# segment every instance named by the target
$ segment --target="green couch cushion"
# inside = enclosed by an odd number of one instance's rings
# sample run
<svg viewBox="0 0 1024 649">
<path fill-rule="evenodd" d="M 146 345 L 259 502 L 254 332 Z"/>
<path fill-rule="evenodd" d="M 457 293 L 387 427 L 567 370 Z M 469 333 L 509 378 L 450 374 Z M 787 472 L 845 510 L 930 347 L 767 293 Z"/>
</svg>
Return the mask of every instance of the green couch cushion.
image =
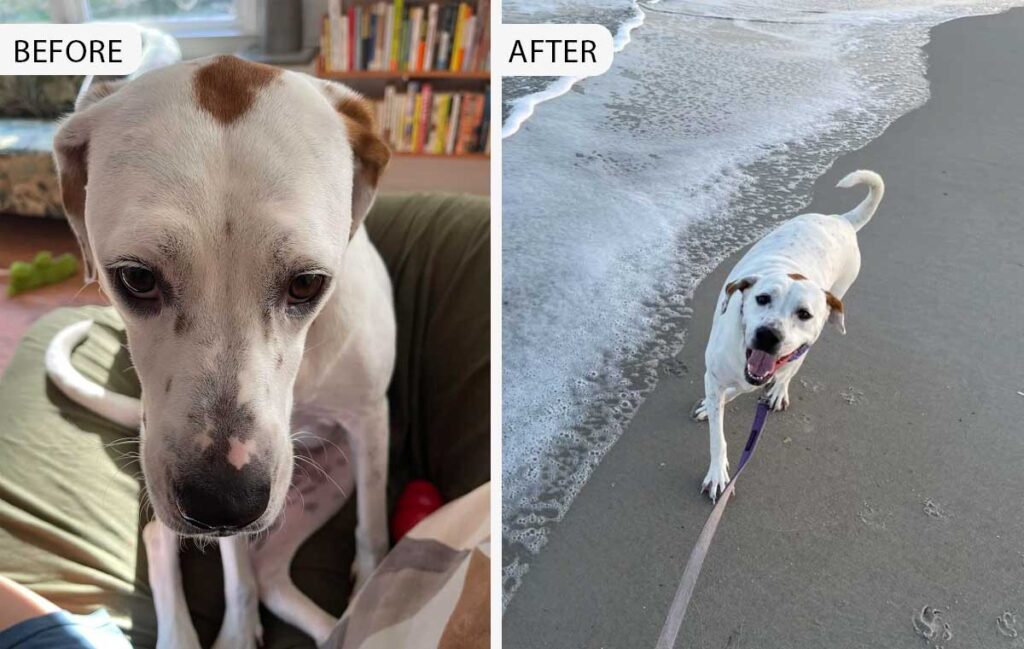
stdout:
<svg viewBox="0 0 1024 649">
<path fill-rule="evenodd" d="M 50 338 L 64 326 L 88 317 L 97 321 L 87 340 L 74 351 L 73 363 L 88 377 L 118 392 L 135 395 L 140 391 L 126 350 L 122 323 L 110 308 L 57 309 L 37 322 L 21 342 L 0 383 L 0 571 L 74 612 L 83 613 L 105 606 L 137 647 L 153 647 L 157 635 L 140 529 L 150 515 L 140 507 L 141 489 L 135 431 L 120 428 L 69 402 L 45 377 L 42 358 Z M 408 478 L 426 478 L 437 483 L 447 500 L 464 494 L 489 479 L 489 203 L 484 199 L 435 195 L 382 196 L 367 220 L 367 227 L 385 259 L 394 283 L 398 325 L 398 362 L 390 394 L 392 409 L 391 500 Z M 327 610 L 339 616 L 347 603 L 356 514 L 353 499 L 300 549 L 291 569 L 296 585 Z M 182 571 L 193 621 L 205 646 L 214 639 L 223 615 L 222 576 L 216 546 L 201 552 L 191 546 L 182 556 Z M 311 641 L 293 628 L 265 614 L 265 648 L 311 647 Z"/>
</svg>

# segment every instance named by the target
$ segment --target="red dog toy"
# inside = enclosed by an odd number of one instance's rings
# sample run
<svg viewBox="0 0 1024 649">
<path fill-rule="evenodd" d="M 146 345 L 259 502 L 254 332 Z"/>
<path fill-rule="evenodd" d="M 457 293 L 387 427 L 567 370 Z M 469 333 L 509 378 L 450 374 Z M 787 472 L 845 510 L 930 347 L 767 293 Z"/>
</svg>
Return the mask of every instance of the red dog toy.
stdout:
<svg viewBox="0 0 1024 649">
<path fill-rule="evenodd" d="M 413 480 L 406 485 L 399 499 L 391 521 L 391 532 L 393 540 L 397 542 L 422 520 L 438 509 L 444 504 L 441 494 L 433 484 L 425 480 Z"/>
</svg>

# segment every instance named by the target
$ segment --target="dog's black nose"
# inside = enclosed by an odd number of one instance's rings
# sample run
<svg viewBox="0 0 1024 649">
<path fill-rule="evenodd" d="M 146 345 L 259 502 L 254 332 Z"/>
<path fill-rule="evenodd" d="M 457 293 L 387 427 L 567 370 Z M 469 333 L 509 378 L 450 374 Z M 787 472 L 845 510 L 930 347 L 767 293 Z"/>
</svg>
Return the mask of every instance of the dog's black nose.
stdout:
<svg viewBox="0 0 1024 649">
<path fill-rule="evenodd" d="M 771 354 L 776 354 L 781 343 L 781 337 L 778 331 L 769 327 L 759 327 L 755 332 L 752 348 Z"/>
<path fill-rule="evenodd" d="M 175 488 L 179 511 L 187 522 L 204 531 L 226 533 L 239 530 L 256 521 L 267 509 L 270 496 L 270 477 L 265 471 L 251 465 L 238 470 L 224 459 L 211 466 L 214 462 L 201 462 L 202 466 L 194 468 L 196 474 L 182 481 Z"/>
</svg>

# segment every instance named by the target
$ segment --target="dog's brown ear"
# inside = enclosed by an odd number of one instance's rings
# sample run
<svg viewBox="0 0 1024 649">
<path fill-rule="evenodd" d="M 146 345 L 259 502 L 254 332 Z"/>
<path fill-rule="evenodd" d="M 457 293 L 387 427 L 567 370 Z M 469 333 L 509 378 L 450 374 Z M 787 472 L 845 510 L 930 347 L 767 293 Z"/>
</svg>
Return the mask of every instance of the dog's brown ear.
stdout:
<svg viewBox="0 0 1024 649">
<path fill-rule="evenodd" d="M 754 284 L 760 278 L 753 276 L 749 276 L 726 284 L 725 289 L 725 294 L 726 296 L 722 303 L 721 312 L 725 313 L 726 310 L 733 294 L 737 291 L 743 292 Z"/>
<path fill-rule="evenodd" d="M 320 81 L 322 91 L 343 120 L 354 157 L 355 164 L 353 185 L 352 208 L 352 226 L 350 237 L 354 235 L 374 201 L 380 177 L 389 162 L 391 153 L 390 148 L 378 134 L 371 105 L 360 95 L 346 86 L 336 82 Z"/>
<path fill-rule="evenodd" d="M 828 318 L 828 322 L 836 326 L 839 331 L 842 335 L 846 334 L 843 302 L 829 291 L 825 291 L 827 305 L 830 310 Z"/>
<path fill-rule="evenodd" d="M 93 106 L 120 89 L 127 82 L 99 82 L 90 84 L 81 91 L 76 102 L 76 112 L 63 121 L 54 138 L 54 154 L 59 180 L 65 214 L 81 248 L 86 284 L 96 280 L 96 268 L 86 224 L 85 212 L 88 178 L 89 142 L 94 123 L 99 116 Z"/>
<path fill-rule="evenodd" d="M 738 280 L 728 283 L 725 288 L 726 295 L 731 297 L 734 292 L 738 290 L 742 292 L 749 288 L 757 281 L 758 277 L 749 276 Z"/>
</svg>

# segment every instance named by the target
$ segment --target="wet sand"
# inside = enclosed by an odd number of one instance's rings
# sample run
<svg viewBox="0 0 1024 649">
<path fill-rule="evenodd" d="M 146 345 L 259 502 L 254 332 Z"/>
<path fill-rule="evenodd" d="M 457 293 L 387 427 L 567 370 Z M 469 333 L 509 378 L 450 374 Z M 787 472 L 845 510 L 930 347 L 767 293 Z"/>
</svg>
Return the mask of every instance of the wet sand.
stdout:
<svg viewBox="0 0 1024 649">
<path fill-rule="evenodd" d="M 835 190 L 835 181 L 856 168 L 875 169 L 887 182 L 887 194 L 874 220 L 859 233 L 864 267 L 846 298 L 848 336 L 826 331 L 791 388 L 792 409 L 770 417 L 759 451 L 738 486 L 712 547 L 676 647 L 773 648 L 802 647 L 1012 647 L 1024 634 L 1024 418 L 1024 267 L 1024 9 L 999 15 L 959 20 L 935 27 L 928 47 L 931 98 L 923 107 L 899 119 L 870 145 L 843 157 L 817 182 L 810 212 L 844 212 L 861 200 L 863 189 Z M 662 365 L 660 383 L 593 475 L 538 556 L 504 615 L 504 641 L 507 648 L 653 648 L 688 555 L 711 506 L 697 491 L 707 465 L 707 427 L 687 419 L 692 405 L 702 394 L 703 355 L 714 299 L 737 255 L 712 274 L 697 291 L 688 343 L 676 360 Z M 725 422 L 732 463 L 736 463 L 753 415 L 753 395 L 732 403 Z"/>
</svg>

